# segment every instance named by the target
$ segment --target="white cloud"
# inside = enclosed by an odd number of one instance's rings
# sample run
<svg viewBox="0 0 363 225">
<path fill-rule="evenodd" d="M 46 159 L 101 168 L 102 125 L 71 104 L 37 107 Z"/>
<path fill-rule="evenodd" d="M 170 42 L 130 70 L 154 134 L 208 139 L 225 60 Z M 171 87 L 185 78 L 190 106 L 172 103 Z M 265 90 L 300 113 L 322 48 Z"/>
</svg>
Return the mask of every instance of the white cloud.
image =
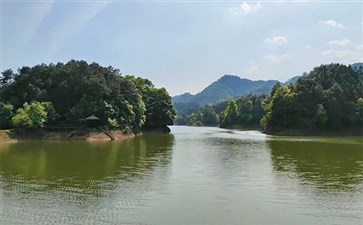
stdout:
<svg viewBox="0 0 363 225">
<path fill-rule="evenodd" d="M 261 71 L 259 67 L 254 63 L 250 63 L 249 67 L 243 72 L 246 73 L 246 74 L 251 76 L 255 76 L 259 75 Z"/>
<path fill-rule="evenodd" d="M 245 2 L 243 2 L 243 4 L 238 7 L 230 8 L 229 11 L 236 15 L 242 14 L 245 15 L 255 12 L 256 12 L 261 8 L 261 4 L 259 3 L 254 4 L 256 5 L 249 4 Z"/>
<path fill-rule="evenodd" d="M 331 50 L 324 51 L 320 54 L 324 57 L 328 58 L 343 59 L 357 60 L 361 58 L 362 58 L 362 54 L 358 52 L 354 51 L 346 50 L 341 50 L 329 49 Z"/>
<path fill-rule="evenodd" d="M 274 45 L 281 45 L 286 44 L 288 40 L 287 39 L 286 37 L 282 36 L 276 36 L 278 37 L 270 38 L 266 39 L 266 43 Z"/>
<path fill-rule="evenodd" d="M 346 47 L 351 45 L 352 44 L 354 43 L 351 40 L 347 39 L 343 39 L 341 40 L 337 40 L 329 41 L 327 44 L 328 46 L 335 47 L 333 46 L 338 47 Z"/>
<path fill-rule="evenodd" d="M 240 7 L 243 13 L 244 14 L 246 15 L 247 14 L 258 11 L 261 7 L 261 4 L 260 3 L 256 3 L 256 5 L 250 5 L 244 2 Z"/>
<path fill-rule="evenodd" d="M 283 55 L 266 55 L 264 58 L 269 61 L 275 63 L 280 63 L 289 59 L 290 57 L 289 55 L 285 54 Z"/>
<path fill-rule="evenodd" d="M 309 45 L 305 45 L 305 49 L 309 50 L 313 48 Z"/>
<path fill-rule="evenodd" d="M 320 21 L 319 24 L 322 24 L 330 26 L 336 28 L 344 29 L 345 27 L 343 24 L 339 23 L 334 20 L 327 20 L 325 21 Z"/>
</svg>

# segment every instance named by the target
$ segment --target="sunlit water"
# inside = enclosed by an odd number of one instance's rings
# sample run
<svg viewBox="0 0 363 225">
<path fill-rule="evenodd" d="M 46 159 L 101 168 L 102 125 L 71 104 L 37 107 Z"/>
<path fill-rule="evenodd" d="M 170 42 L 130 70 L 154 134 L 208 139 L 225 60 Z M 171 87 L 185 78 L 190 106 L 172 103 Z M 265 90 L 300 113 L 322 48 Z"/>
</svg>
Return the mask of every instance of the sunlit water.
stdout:
<svg viewBox="0 0 363 225">
<path fill-rule="evenodd" d="M 24 142 L 9 144 L 0 143 L 0 224 L 223 224 L 355 224 L 363 224 L 363 137 L 320 138 L 298 137 L 275 137 L 267 136 L 256 131 L 238 131 L 214 128 L 174 127 L 171 135 L 147 134 L 121 142 Z"/>
</svg>

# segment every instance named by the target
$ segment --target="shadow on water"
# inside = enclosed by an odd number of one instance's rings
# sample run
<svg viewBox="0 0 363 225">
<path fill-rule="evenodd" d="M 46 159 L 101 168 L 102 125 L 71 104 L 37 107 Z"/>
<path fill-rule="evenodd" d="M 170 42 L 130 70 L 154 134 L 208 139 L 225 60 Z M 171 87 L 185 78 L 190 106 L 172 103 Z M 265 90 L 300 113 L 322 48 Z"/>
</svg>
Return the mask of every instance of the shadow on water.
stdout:
<svg viewBox="0 0 363 225">
<path fill-rule="evenodd" d="M 297 176 L 302 184 L 311 184 L 320 189 L 331 191 L 344 191 L 358 186 L 362 182 L 361 177 L 363 169 L 363 144 L 357 144 L 339 143 L 308 141 L 296 141 L 272 140 L 267 142 L 271 150 L 271 155 L 273 170 L 287 176 Z"/>
<path fill-rule="evenodd" d="M 146 134 L 131 139 L 118 142 L 88 142 L 84 141 L 64 142 L 22 142 L 9 144 L 0 146 L 0 177 L 3 188 L 11 188 L 12 185 L 16 185 L 18 181 L 39 184 L 43 184 L 42 188 L 52 189 L 67 186 L 73 186 L 83 189 L 95 189 L 106 183 L 111 186 L 119 180 L 133 180 L 151 173 L 154 167 L 167 165 L 171 160 L 171 152 L 174 141 L 174 135 Z"/>
</svg>

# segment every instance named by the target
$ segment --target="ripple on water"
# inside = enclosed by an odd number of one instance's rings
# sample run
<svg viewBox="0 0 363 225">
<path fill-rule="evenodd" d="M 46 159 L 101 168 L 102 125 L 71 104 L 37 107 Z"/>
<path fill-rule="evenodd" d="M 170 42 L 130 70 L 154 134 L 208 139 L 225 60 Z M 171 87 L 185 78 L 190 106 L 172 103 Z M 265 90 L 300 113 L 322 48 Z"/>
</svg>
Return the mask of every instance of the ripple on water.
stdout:
<svg viewBox="0 0 363 225">
<path fill-rule="evenodd" d="M 352 140 L 326 139 L 320 140 L 305 138 L 276 138 L 264 135 L 254 131 L 233 131 L 214 128 L 172 128 L 173 137 L 162 135 L 146 135 L 123 143 L 66 143 L 67 149 L 62 148 L 63 144 L 37 143 L 16 145 L 0 153 L 0 224 L 190 224 L 194 223 L 217 224 L 239 224 L 246 221 L 251 224 L 293 224 L 297 221 L 302 224 L 358 224 L 363 220 L 361 212 L 363 211 L 362 175 L 363 161 L 362 148 Z"/>
</svg>

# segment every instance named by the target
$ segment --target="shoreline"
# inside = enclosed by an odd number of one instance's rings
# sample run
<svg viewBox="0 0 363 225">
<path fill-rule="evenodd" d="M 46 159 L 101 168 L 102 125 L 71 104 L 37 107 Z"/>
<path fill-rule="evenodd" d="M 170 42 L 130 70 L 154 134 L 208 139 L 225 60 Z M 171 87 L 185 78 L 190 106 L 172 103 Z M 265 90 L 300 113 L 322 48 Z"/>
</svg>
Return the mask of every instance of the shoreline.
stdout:
<svg viewBox="0 0 363 225">
<path fill-rule="evenodd" d="M 329 131 L 309 130 L 299 130 L 291 129 L 291 130 L 271 131 L 264 131 L 262 130 L 261 132 L 268 135 L 281 136 L 317 136 L 315 137 L 324 136 L 328 136 L 332 137 L 337 136 L 363 136 L 363 130 L 361 129 L 346 129 L 338 131 Z"/>
<path fill-rule="evenodd" d="M 60 130 L 50 130 L 46 128 L 33 128 L 31 129 L 18 129 L 0 130 L 0 143 L 12 143 L 24 141 L 72 141 L 76 140 L 93 141 L 109 141 L 113 140 L 117 141 L 132 138 L 143 133 L 156 132 L 164 133 L 166 130 L 160 128 L 158 129 L 154 128 L 144 129 L 143 132 L 137 133 L 130 131 L 115 129 L 116 130 L 103 131 L 96 129 L 86 128 L 88 129 Z M 263 131 L 256 127 L 245 127 L 235 126 L 237 127 L 220 128 L 220 129 L 243 130 L 255 130 L 267 135 L 278 136 L 313 136 L 317 137 L 326 136 L 330 137 L 339 136 L 357 136 L 363 137 L 363 129 L 355 129 L 340 131 L 330 131 L 286 130 L 276 132 L 272 131 Z M 170 131 L 169 126 L 167 131 Z M 195 127 L 194 125 L 189 127 Z M 202 127 L 208 127 L 207 125 Z"/>
<path fill-rule="evenodd" d="M 277 131 L 267 131 L 261 130 L 261 128 L 260 127 L 252 126 L 235 126 L 229 127 L 209 126 L 200 126 L 201 127 L 216 127 L 222 129 L 239 130 L 243 131 L 248 130 L 255 130 L 267 135 L 276 136 L 303 136 L 307 137 L 309 136 L 313 137 L 326 136 L 330 137 L 339 136 L 362 136 L 363 138 L 363 129 L 351 129 L 347 130 L 347 129 L 339 131 L 328 131 L 306 130 L 294 130 L 296 129 Z M 198 126 L 184 125 L 174 125 L 177 126 L 198 127 Z"/>
<path fill-rule="evenodd" d="M 109 141 L 114 140 L 118 141 L 120 140 L 132 138 L 138 135 L 131 131 L 119 130 L 113 130 L 107 131 L 108 135 L 104 132 L 99 130 L 93 129 L 78 129 L 67 131 L 63 130 L 51 131 L 44 128 L 36 128 L 32 129 L 18 129 L 0 130 L 0 143 L 12 143 L 24 141 L 71 141 L 75 140 L 96 141 Z M 109 136 L 110 134 L 114 139 Z"/>
</svg>

